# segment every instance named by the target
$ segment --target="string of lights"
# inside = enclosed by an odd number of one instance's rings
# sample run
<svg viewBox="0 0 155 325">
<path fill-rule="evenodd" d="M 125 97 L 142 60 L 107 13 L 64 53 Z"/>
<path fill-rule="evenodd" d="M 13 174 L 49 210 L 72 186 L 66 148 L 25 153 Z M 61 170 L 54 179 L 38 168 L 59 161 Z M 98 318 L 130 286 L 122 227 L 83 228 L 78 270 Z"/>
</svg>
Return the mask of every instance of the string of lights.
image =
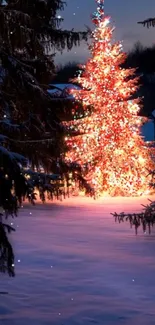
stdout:
<svg viewBox="0 0 155 325">
<path fill-rule="evenodd" d="M 149 191 L 149 181 L 147 169 L 154 169 L 153 162 L 150 157 L 150 150 L 145 144 L 140 132 L 140 128 L 145 119 L 138 116 L 139 108 L 139 99 L 130 99 L 137 89 L 138 79 L 134 77 L 135 70 L 131 69 L 123 69 L 121 66 L 126 57 L 123 51 L 121 42 L 114 43 L 112 39 L 114 28 L 110 26 L 110 17 L 105 16 L 104 9 L 104 0 L 96 0 L 97 4 L 97 10 L 92 16 L 92 21 L 95 25 L 95 29 L 92 33 L 92 41 L 89 49 L 91 56 L 87 61 L 86 65 L 82 66 L 78 77 L 74 79 L 82 86 L 80 90 L 73 89 L 72 92 L 76 100 L 83 104 L 84 118 L 78 119 L 75 111 L 73 120 L 64 124 L 70 129 L 78 131 L 79 135 L 66 137 L 66 142 L 69 148 L 66 158 L 67 161 L 80 163 L 83 169 L 83 173 L 90 184 L 95 190 L 97 196 L 102 194 L 128 196 L 147 194 Z M 93 107 L 93 112 L 88 115 L 88 107 Z"/>
</svg>

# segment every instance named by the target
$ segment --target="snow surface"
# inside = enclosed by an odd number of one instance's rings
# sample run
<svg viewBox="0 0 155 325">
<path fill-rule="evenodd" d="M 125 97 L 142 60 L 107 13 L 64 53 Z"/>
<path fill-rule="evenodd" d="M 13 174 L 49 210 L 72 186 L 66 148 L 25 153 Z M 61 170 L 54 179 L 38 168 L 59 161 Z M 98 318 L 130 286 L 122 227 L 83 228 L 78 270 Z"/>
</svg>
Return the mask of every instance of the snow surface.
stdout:
<svg viewBox="0 0 155 325">
<path fill-rule="evenodd" d="M 55 98 L 60 97 L 60 99 L 62 95 L 65 95 L 66 100 L 67 99 L 72 99 L 70 100 L 74 99 L 74 97 L 69 91 L 72 89 L 76 89 L 76 90 L 80 89 L 80 87 L 76 85 L 69 83 L 65 83 L 67 84 L 49 84 L 49 86 L 55 87 L 57 88 L 48 89 L 47 92 L 51 95 L 53 96 L 53 94 Z"/>
<path fill-rule="evenodd" d="M 155 325 L 155 228 L 151 235 L 145 234 L 140 229 L 137 237 L 127 223 L 116 224 L 110 212 L 135 211 L 141 210 L 141 203 L 147 203 L 147 198 L 103 198 L 97 201 L 90 198 L 70 198 L 62 202 L 43 205 L 39 204 L 34 207 L 26 206 L 22 210 L 19 217 L 8 222 L 13 222 L 17 230 L 12 239 L 16 254 L 16 278 L 10 279 L 5 275 L 1 275 L 1 291 L 8 291 L 7 295 L 1 295 L 0 314 L 0 324 L 10 325 L 90 325 L 94 324 L 103 325 Z"/>
</svg>

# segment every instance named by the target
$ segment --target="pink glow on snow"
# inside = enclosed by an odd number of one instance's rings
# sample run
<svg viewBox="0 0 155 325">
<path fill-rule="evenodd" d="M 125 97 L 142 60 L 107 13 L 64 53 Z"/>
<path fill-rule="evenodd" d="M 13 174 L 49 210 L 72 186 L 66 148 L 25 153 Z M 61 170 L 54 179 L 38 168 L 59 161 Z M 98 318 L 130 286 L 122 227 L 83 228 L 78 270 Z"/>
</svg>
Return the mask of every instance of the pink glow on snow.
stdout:
<svg viewBox="0 0 155 325">
<path fill-rule="evenodd" d="M 8 295 L 1 297 L 0 316 L 0 321 L 6 325 L 25 325 L 29 323 L 35 325 L 118 325 L 154 325 L 155 313 L 155 296 L 154 292 L 155 284 L 155 261 L 154 257 L 155 247 L 155 228 L 150 236 L 143 233 L 141 228 L 137 237 L 127 223 L 119 224 L 115 223 L 113 218 L 110 214 L 111 212 L 134 211 L 142 211 L 141 204 L 147 203 L 147 198 L 102 198 L 96 201 L 90 198 L 79 198 L 73 197 L 59 203 L 40 205 L 33 207 L 27 205 L 22 209 L 19 217 L 12 222 L 18 227 L 13 239 L 16 255 L 16 279 L 9 279 L 5 276 L 1 276 L 1 291 L 9 291 Z"/>
</svg>

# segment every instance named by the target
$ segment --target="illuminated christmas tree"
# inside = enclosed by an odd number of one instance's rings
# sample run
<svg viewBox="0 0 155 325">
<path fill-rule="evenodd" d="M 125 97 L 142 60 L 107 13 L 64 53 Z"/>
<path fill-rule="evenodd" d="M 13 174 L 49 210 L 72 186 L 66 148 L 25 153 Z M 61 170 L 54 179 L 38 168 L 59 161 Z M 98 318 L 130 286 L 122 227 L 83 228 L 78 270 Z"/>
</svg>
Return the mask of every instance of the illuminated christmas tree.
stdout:
<svg viewBox="0 0 155 325">
<path fill-rule="evenodd" d="M 121 44 L 112 42 L 113 28 L 110 27 L 110 18 L 104 15 L 104 0 L 96 0 L 97 4 L 97 11 L 92 15 L 92 20 L 96 27 L 92 34 L 92 42 L 89 48 L 91 52 L 91 57 L 85 66 L 83 66 L 79 76 L 75 81 L 81 85 L 82 89 L 72 91 L 76 100 L 82 102 L 84 113 L 80 120 L 74 112 L 74 120 L 66 123 L 70 130 L 79 132 L 79 134 L 71 137 L 66 137 L 66 142 L 70 150 L 65 158 L 70 161 L 80 163 L 87 180 L 94 189 L 97 195 L 105 192 L 110 195 L 125 195 L 130 196 L 148 193 L 149 188 L 148 184 L 149 182 L 147 169 L 153 169 L 153 164 L 150 157 L 150 153 L 140 133 L 140 128 L 144 119 L 138 116 L 139 106 L 139 100 L 135 99 L 131 100 L 131 97 L 135 92 L 137 88 L 137 79 L 133 77 L 135 71 L 132 69 L 122 69 L 121 65 L 125 59 Z M 90 107 L 94 107 L 90 114 Z"/>
</svg>

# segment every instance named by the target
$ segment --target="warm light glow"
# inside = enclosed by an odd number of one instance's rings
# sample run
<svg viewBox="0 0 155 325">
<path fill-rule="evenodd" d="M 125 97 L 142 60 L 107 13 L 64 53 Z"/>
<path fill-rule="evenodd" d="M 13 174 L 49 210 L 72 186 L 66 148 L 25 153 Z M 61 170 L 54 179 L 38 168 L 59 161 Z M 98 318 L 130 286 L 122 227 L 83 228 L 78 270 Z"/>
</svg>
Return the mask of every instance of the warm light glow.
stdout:
<svg viewBox="0 0 155 325">
<path fill-rule="evenodd" d="M 25 178 L 28 180 L 32 177 L 28 174 L 25 174 Z"/>
<path fill-rule="evenodd" d="M 66 142 L 70 150 L 65 157 L 67 161 L 76 162 L 80 163 L 83 169 L 83 174 L 92 187 L 94 188 L 97 194 L 105 193 L 112 195 L 123 195 L 128 196 L 141 195 L 149 191 L 149 182 L 147 169 L 154 169 L 153 163 L 150 157 L 150 152 L 140 134 L 140 127 L 144 119 L 137 116 L 139 109 L 138 100 L 130 100 L 132 94 L 134 94 L 137 88 L 137 79 L 133 77 L 134 69 L 121 69 L 120 64 L 125 60 L 125 55 L 122 50 L 122 45 L 119 43 L 112 43 L 112 37 L 113 29 L 109 25 L 110 18 L 104 16 L 104 0 L 96 0 L 98 6 L 97 11 L 93 16 L 92 20 L 96 26 L 92 36 L 93 41 L 90 47 L 91 57 L 78 77 L 75 81 L 79 82 L 82 86 L 82 90 L 71 90 L 76 99 L 83 103 L 85 117 L 77 120 L 76 109 L 74 115 L 74 120 L 64 124 L 71 130 L 79 131 L 81 134 L 71 137 L 66 137 Z M 93 107 L 93 112 L 89 115 L 88 106 Z"/>
</svg>

